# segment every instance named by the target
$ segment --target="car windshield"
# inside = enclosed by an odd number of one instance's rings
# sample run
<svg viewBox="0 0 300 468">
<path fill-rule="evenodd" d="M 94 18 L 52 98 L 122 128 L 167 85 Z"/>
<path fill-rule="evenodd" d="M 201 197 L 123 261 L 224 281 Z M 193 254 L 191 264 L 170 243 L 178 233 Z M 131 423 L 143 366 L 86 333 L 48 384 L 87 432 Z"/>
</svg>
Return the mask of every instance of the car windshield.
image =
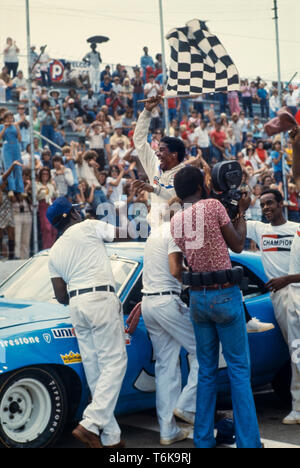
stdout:
<svg viewBox="0 0 300 468">
<path fill-rule="evenodd" d="M 0 298 L 3 297 L 10 299 L 16 299 L 41 302 L 56 302 L 52 286 L 49 275 L 48 266 L 48 254 L 33 257 L 11 276 L 0 285 Z M 113 274 L 115 279 L 117 294 L 120 296 L 128 281 L 137 267 L 139 263 L 129 260 L 114 255 L 110 257 Z"/>
</svg>

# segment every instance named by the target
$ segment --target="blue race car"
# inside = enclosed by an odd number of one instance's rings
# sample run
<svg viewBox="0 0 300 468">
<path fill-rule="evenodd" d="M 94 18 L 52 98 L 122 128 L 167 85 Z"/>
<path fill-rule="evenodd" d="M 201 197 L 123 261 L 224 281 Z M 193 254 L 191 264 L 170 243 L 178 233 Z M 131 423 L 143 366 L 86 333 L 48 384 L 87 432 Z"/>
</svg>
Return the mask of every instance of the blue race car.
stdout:
<svg viewBox="0 0 300 468">
<path fill-rule="evenodd" d="M 79 420 L 89 398 L 89 393 L 74 330 L 70 321 L 68 308 L 58 304 L 54 298 L 48 271 L 48 251 L 43 251 L 29 260 L 0 285 L 0 446 L 16 448 L 34 448 L 52 446 L 63 430 L 67 422 Z M 275 320 L 272 305 L 268 293 L 264 291 L 265 276 L 259 254 L 245 253 L 239 255 L 231 254 L 233 264 L 243 266 L 249 283 L 244 293 L 245 300 L 249 313 L 262 321 L 276 324 L 275 329 L 267 333 L 249 335 L 251 355 L 253 388 L 272 383 L 280 382 L 281 389 L 290 383 L 279 378 L 289 359 L 289 353 Z M 154 363 L 151 343 L 142 318 L 135 333 L 127 338 L 128 366 L 115 413 L 122 414 L 139 411 L 155 407 Z M 125 321 L 132 308 L 141 300 L 143 257 L 143 243 L 107 243 L 118 294 L 123 304 Z M 220 353 L 219 390 L 221 395 L 230 395 L 230 388 L 226 366 L 222 353 Z M 187 353 L 182 349 L 181 364 L 184 386 L 189 369 Z"/>
</svg>

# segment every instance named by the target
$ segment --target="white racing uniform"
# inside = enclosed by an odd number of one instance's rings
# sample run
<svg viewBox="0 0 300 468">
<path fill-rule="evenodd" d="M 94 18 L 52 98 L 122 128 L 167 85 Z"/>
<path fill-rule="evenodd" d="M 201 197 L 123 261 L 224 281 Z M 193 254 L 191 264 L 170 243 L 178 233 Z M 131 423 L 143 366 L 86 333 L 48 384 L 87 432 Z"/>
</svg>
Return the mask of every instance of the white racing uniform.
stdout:
<svg viewBox="0 0 300 468">
<path fill-rule="evenodd" d="M 174 177 L 177 172 L 185 166 L 184 162 L 179 164 L 170 170 L 166 171 L 162 171 L 160 168 L 160 162 L 147 140 L 152 113 L 145 109 L 141 114 L 138 119 L 134 135 L 134 144 L 137 151 L 139 159 L 145 171 L 151 185 L 155 188 L 155 192 L 151 193 L 151 199 L 150 226 L 154 226 L 160 223 L 161 216 L 160 215 L 168 201 L 177 195 L 174 188 Z"/>
<path fill-rule="evenodd" d="M 115 293 L 106 291 L 95 291 L 73 296 L 70 300 L 70 310 L 71 320 L 74 327 L 87 380 L 92 396 L 92 401 L 87 407 L 83 415 L 83 419 L 80 423 L 83 427 L 97 435 L 103 430 L 101 437 L 102 445 L 113 445 L 120 442 L 120 429 L 114 415 L 115 408 L 127 366 L 124 326 L 121 303 Z M 114 227 L 101 221 L 87 220 L 69 227 L 55 243 L 50 252 L 49 269 L 51 278 L 62 278 L 67 284 L 68 292 L 81 289 L 108 285 L 115 287 L 114 280 L 109 259 L 103 241 L 113 241 L 115 233 Z"/>
<path fill-rule="evenodd" d="M 160 427 L 161 438 L 171 439 L 180 432 L 173 415 L 174 409 L 195 413 L 196 407 L 196 393 L 198 377 L 198 362 L 196 356 L 196 345 L 193 327 L 191 322 L 188 308 L 175 293 L 168 295 L 156 295 L 144 296 L 142 302 L 142 314 L 146 327 L 149 332 L 153 347 L 155 357 L 156 401 L 157 414 Z M 168 257 L 171 253 L 180 252 L 171 235 L 169 221 L 153 229 L 146 243 L 144 254 L 143 285 L 142 293 L 147 294 L 173 291 L 181 293 L 181 283 L 171 275 L 169 268 Z M 179 355 L 182 346 L 189 352 L 190 371 L 187 385 L 182 389 L 181 374 L 179 364 Z"/>
<path fill-rule="evenodd" d="M 290 221 L 278 226 L 274 226 L 257 221 L 247 221 L 247 238 L 254 240 L 257 244 L 261 252 L 264 269 L 269 280 L 280 277 L 285 276 L 289 274 L 290 256 L 292 243 L 299 224 Z M 274 310 L 274 314 L 286 342 L 288 342 L 288 326 L 287 319 L 288 297 L 289 286 L 288 286 L 276 292 L 271 292 L 271 298 Z"/>
<path fill-rule="evenodd" d="M 293 411 L 300 412 L 300 283 L 293 283 L 289 285 L 287 317 L 288 333 L 288 341 L 291 357 L 292 374 L 291 389 L 293 404 Z M 293 242 L 291 250 L 290 266 L 289 275 L 300 275 L 300 227 L 299 227 Z"/>
</svg>

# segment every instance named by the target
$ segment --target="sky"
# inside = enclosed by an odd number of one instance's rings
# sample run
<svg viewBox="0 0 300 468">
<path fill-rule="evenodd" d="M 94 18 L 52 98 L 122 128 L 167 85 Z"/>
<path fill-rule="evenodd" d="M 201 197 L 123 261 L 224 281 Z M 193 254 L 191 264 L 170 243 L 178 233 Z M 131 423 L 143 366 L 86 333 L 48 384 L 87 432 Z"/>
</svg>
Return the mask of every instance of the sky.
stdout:
<svg viewBox="0 0 300 468">
<path fill-rule="evenodd" d="M 47 44 L 47 50 L 52 58 L 63 58 L 78 62 L 90 50 L 87 38 L 94 35 L 104 35 L 110 38 L 109 42 L 98 46 L 103 62 L 113 64 L 119 63 L 132 66 L 139 64 L 143 47 L 148 45 L 149 53 L 153 58 L 162 50 L 159 8 L 159 0 L 29 0 L 30 12 L 30 27 L 31 43 L 38 47 Z M 162 0 L 164 36 L 171 28 L 184 26 L 186 22 L 194 18 L 206 21 L 211 32 L 217 35 L 238 68 L 241 77 L 255 78 L 259 75 L 266 80 L 277 80 L 277 66 L 274 13 L 272 10 L 275 0 Z M 296 72 L 298 73 L 294 81 L 300 83 L 300 38 L 298 32 L 300 13 L 300 0 L 278 0 L 281 77 L 285 81 L 289 81 Z M 0 0 L 0 51 L 3 51 L 6 39 L 9 36 L 16 40 L 23 56 L 21 66 L 25 68 L 26 42 L 26 29 L 25 0 Z M 169 65 L 170 47 L 165 39 L 166 64 Z"/>
</svg>

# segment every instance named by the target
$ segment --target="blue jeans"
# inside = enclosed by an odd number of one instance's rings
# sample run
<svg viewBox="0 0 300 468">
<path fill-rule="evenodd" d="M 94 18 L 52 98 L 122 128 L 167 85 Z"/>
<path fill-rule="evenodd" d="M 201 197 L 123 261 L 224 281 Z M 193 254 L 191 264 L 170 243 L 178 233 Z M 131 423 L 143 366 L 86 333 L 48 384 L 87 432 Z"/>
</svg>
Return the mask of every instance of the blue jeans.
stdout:
<svg viewBox="0 0 300 468">
<path fill-rule="evenodd" d="M 253 396 L 250 381 L 250 367 L 249 350 L 241 292 L 238 287 L 234 287 L 223 290 L 191 291 L 191 300 L 190 304 L 191 316 L 195 331 L 199 369 L 196 414 L 194 429 L 194 443 L 197 448 L 211 448 L 215 447 L 214 430 L 214 423 L 217 392 L 217 381 L 220 343 L 222 344 L 223 354 L 227 364 L 230 382 L 237 444 L 237 448 L 261 448 L 261 443 Z"/>
</svg>

